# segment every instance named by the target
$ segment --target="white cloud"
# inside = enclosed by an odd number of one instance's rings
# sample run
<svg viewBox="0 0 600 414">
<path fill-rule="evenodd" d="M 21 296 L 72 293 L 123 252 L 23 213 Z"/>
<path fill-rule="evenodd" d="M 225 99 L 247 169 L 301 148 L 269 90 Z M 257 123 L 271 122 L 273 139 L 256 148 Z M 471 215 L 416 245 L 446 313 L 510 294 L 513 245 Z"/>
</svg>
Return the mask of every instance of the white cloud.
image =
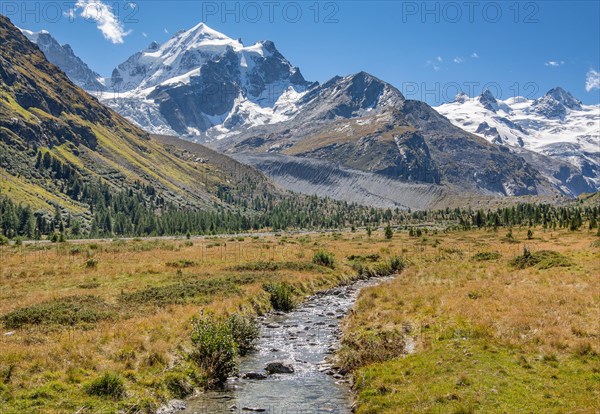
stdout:
<svg viewBox="0 0 600 414">
<path fill-rule="evenodd" d="M 545 66 L 553 67 L 557 67 L 561 66 L 566 62 L 562 61 L 549 61 L 545 63 Z"/>
<path fill-rule="evenodd" d="M 478 52 L 474 52 L 471 54 L 471 58 L 478 59 L 479 57 L 480 56 L 476 53 Z"/>
<path fill-rule="evenodd" d="M 461 57 L 456 57 L 453 59 L 454 63 L 459 64 L 463 63 L 464 61 L 465 60 Z"/>
<path fill-rule="evenodd" d="M 72 21 L 73 20 L 74 20 L 76 16 L 75 9 L 73 8 L 71 8 L 69 9 L 63 13 L 63 16 L 67 18 Z"/>
<path fill-rule="evenodd" d="M 439 62 L 442 62 L 443 60 L 441 56 L 437 56 L 436 60 Z"/>
<path fill-rule="evenodd" d="M 104 3 L 100 0 L 78 0 L 75 6 L 80 12 L 81 17 L 96 22 L 97 27 L 106 39 L 115 44 L 120 44 L 124 43 L 124 38 L 132 32 L 130 31 L 126 31 L 121 23 L 115 15 L 111 6 Z"/>
<path fill-rule="evenodd" d="M 165 34 L 169 34 L 169 32 L 167 28 L 164 28 L 164 32 Z"/>
<path fill-rule="evenodd" d="M 589 92 L 595 89 L 600 89 L 600 71 L 597 71 L 593 69 L 590 69 L 587 74 L 586 77 L 586 83 L 585 88 L 587 92 Z"/>
<path fill-rule="evenodd" d="M 142 36 L 145 38 L 147 38 L 148 35 L 144 32 L 142 32 Z"/>
<path fill-rule="evenodd" d="M 438 71 L 442 68 L 433 62 L 434 61 L 428 60 L 425 65 L 425 67 L 429 67 L 430 66 L 432 67 L 434 71 Z M 441 61 L 438 59 L 436 59 L 437 62 Z"/>
</svg>

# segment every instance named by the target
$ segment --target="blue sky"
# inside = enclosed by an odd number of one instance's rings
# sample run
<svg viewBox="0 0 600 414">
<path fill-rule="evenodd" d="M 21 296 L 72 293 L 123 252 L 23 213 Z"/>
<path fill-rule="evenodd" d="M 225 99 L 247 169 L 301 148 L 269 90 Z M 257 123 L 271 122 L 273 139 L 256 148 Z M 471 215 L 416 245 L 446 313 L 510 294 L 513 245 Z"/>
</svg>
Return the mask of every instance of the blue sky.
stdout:
<svg viewBox="0 0 600 414">
<path fill-rule="evenodd" d="M 190 28 L 201 21 L 233 38 L 242 38 L 247 46 L 258 40 L 272 40 L 283 55 L 300 68 L 305 78 L 322 82 L 336 75 L 344 75 L 364 70 L 398 87 L 408 98 L 425 100 L 433 106 L 453 98 L 458 90 L 478 95 L 485 86 L 504 99 L 517 95 L 538 97 L 554 86 L 562 86 L 586 103 L 600 103 L 600 1 L 556 1 L 520 2 L 470 1 L 442 2 L 402 1 L 322 1 L 252 1 L 248 2 L 196 1 L 139 1 L 79 0 L 75 2 L 8 2 L 0 0 L 0 11 L 20 27 L 32 30 L 48 29 L 61 43 L 69 43 L 80 57 L 93 69 L 107 77 L 114 67 L 153 41 L 164 42 L 178 30 Z"/>
</svg>

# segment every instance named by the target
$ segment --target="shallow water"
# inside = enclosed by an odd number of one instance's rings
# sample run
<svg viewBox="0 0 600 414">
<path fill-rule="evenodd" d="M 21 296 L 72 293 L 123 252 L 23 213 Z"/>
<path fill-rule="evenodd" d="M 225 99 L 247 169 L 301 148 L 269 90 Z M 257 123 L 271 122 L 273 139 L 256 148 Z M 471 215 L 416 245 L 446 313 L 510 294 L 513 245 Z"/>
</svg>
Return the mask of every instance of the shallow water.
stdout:
<svg viewBox="0 0 600 414">
<path fill-rule="evenodd" d="M 253 372 L 265 373 L 264 368 L 268 362 L 285 360 L 291 362 L 295 370 L 294 374 L 274 374 L 263 380 L 230 379 L 223 390 L 208 392 L 188 401 L 185 413 L 196 413 L 201 414 L 262 412 L 272 414 L 298 414 L 351 413 L 352 397 L 348 383 L 338 375 L 334 376 L 326 359 L 332 355 L 339 342 L 341 320 L 350 310 L 362 288 L 379 284 L 391 278 L 364 280 L 348 286 L 336 288 L 312 297 L 296 310 L 286 314 L 271 315 L 261 320 L 261 337 L 257 345 L 257 350 L 240 360 L 240 373 Z"/>
</svg>

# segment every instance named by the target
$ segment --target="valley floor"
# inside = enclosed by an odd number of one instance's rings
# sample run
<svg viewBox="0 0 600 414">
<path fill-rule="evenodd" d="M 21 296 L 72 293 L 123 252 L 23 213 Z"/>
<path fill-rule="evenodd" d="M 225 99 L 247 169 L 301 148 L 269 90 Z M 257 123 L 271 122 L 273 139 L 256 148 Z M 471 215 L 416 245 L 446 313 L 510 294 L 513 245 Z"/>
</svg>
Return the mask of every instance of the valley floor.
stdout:
<svg viewBox="0 0 600 414">
<path fill-rule="evenodd" d="M 0 413 L 41 412 L 45 413 L 152 412 L 160 404 L 189 391 L 189 384 L 200 390 L 208 378 L 189 361 L 191 318 L 200 313 L 221 315 L 236 313 L 255 315 L 273 310 L 265 285 L 271 282 L 292 284 L 297 299 L 389 266 L 400 255 L 409 266 L 391 283 L 364 291 L 346 324 L 340 360 L 354 379 L 359 413 L 436 412 L 598 412 L 600 353 L 598 327 L 600 262 L 598 237 L 586 230 L 574 232 L 533 229 L 532 239 L 527 239 L 527 228 L 514 229 L 512 239 L 505 236 L 507 230 L 445 232 L 432 230 L 420 237 L 410 237 L 405 230 L 386 240 L 381 229 L 369 237 L 363 229 L 355 232 L 170 240 L 127 240 L 0 247 Z M 121 379 L 126 392 L 108 399 L 89 392 L 90 384 L 108 372 Z M 316 251 L 332 252 L 336 264 L 312 260 Z M 523 245 L 527 245 L 533 256 L 521 260 Z"/>
</svg>

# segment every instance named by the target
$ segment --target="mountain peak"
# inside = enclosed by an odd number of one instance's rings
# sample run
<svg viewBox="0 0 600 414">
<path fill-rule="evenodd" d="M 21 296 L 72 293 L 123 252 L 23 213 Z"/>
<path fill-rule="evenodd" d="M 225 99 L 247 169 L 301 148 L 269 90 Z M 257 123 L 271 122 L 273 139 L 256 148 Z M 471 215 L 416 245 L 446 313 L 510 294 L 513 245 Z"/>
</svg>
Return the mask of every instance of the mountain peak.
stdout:
<svg viewBox="0 0 600 414">
<path fill-rule="evenodd" d="M 582 109 L 582 103 L 561 87 L 555 87 L 549 91 L 543 96 L 534 101 L 531 106 L 531 110 L 550 119 L 565 119 L 568 110 L 573 110 L 577 111 Z"/>
<path fill-rule="evenodd" d="M 187 31 L 183 31 L 182 36 L 189 37 L 193 37 L 197 40 L 198 39 L 227 40 L 234 41 L 224 34 L 213 29 L 208 26 L 205 23 L 201 22 L 195 26 Z"/>
<path fill-rule="evenodd" d="M 23 35 L 31 42 L 36 44 L 50 62 L 60 67 L 75 84 L 87 90 L 101 91 L 105 89 L 101 76 L 88 67 L 80 58 L 76 56 L 71 46 L 67 44 L 61 45 L 48 31 L 44 30 L 36 32 L 18 28 Z"/>
<path fill-rule="evenodd" d="M 487 109 L 493 112 L 496 112 L 499 108 L 498 102 L 489 89 L 485 89 L 479 97 L 478 99 L 485 109 Z"/>
<path fill-rule="evenodd" d="M 581 110 L 581 102 L 577 99 L 569 92 L 560 87 L 555 87 L 547 92 L 545 96 L 551 97 L 568 108 L 570 109 Z"/>
<path fill-rule="evenodd" d="M 469 95 L 463 92 L 461 92 L 457 94 L 454 99 L 453 102 L 458 103 L 464 103 L 470 99 Z"/>
</svg>

